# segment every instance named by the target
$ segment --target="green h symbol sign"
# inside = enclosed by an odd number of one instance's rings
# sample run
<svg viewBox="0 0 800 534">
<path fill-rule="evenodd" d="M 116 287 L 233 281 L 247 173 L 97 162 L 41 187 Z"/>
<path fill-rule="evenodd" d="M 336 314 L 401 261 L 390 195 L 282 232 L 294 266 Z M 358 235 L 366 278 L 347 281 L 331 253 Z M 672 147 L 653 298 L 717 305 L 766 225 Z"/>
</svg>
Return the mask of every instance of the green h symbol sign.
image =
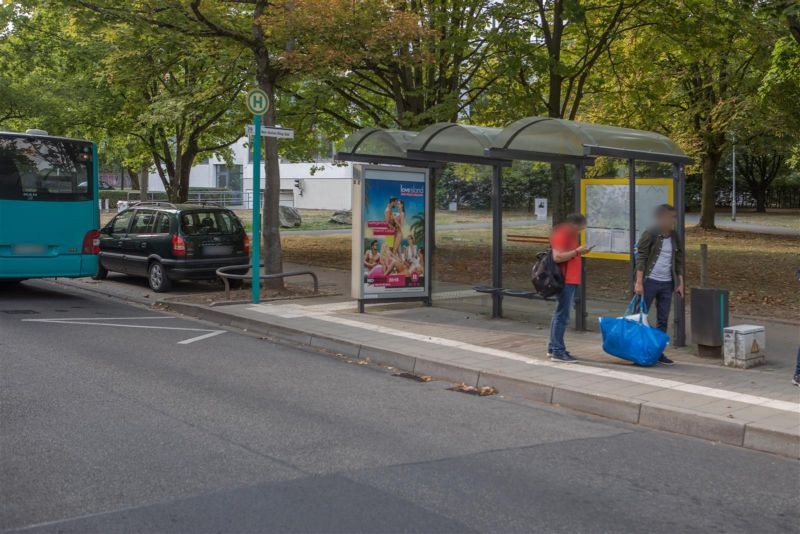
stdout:
<svg viewBox="0 0 800 534">
<path fill-rule="evenodd" d="M 265 92 L 259 89 L 254 89 L 248 93 L 246 102 L 249 111 L 255 115 L 263 115 L 269 108 L 269 100 Z"/>
</svg>

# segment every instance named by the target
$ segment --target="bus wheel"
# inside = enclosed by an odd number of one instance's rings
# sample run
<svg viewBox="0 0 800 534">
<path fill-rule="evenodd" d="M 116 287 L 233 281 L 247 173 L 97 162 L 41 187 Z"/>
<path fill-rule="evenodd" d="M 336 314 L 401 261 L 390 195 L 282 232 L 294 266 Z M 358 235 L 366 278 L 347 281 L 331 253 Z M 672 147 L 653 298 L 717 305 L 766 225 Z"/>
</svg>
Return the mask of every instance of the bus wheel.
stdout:
<svg viewBox="0 0 800 534">
<path fill-rule="evenodd" d="M 97 272 L 93 277 L 92 275 L 92 279 L 97 280 L 103 280 L 107 278 L 108 274 L 109 271 L 103 266 L 99 262 L 98 266 L 98 270 Z"/>
<path fill-rule="evenodd" d="M 169 280 L 163 267 L 159 262 L 154 262 L 150 264 L 148 272 L 148 282 L 151 289 L 156 292 L 168 292 L 172 285 L 171 281 Z"/>
</svg>

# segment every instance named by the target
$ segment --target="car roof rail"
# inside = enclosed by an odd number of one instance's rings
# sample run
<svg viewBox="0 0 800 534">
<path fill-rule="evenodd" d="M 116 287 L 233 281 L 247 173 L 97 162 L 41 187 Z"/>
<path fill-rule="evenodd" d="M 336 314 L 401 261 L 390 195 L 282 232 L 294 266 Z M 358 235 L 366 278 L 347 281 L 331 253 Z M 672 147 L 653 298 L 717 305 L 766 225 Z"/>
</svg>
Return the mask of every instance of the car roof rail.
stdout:
<svg viewBox="0 0 800 534">
<path fill-rule="evenodd" d="M 162 206 L 165 207 L 169 207 L 175 209 L 179 208 L 173 203 L 165 201 L 137 201 L 133 203 L 132 202 L 131 207 L 151 206 L 156 207 Z"/>
</svg>

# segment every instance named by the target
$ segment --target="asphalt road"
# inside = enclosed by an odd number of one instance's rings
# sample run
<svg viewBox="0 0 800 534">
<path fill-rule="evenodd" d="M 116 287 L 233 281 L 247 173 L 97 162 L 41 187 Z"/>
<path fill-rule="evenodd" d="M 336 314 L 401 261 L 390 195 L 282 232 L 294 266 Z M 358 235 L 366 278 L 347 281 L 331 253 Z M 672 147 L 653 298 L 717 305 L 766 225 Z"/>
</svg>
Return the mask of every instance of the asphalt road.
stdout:
<svg viewBox="0 0 800 534">
<path fill-rule="evenodd" d="M 30 532 L 572 532 L 797 532 L 800 521 L 800 466 L 788 459 L 626 425 L 498 396 L 480 398 L 446 390 L 446 384 L 413 382 L 383 370 L 283 346 L 200 322 L 181 319 L 39 281 L 0 292 L 0 528 Z"/>
</svg>

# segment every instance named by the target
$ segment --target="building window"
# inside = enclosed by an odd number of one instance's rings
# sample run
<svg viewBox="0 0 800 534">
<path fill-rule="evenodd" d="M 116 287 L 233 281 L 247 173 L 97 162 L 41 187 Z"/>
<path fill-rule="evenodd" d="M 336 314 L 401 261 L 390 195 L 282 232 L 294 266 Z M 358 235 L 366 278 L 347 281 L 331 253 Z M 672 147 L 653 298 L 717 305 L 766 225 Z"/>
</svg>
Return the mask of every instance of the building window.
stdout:
<svg viewBox="0 0 800 534">
<path fill-rule="evenodd" d="M 224 164 L 215 164 L 215 183 L 217 188 L 224 189 L 231 191 L 242 191 L 243 183 L 243 165 L 238 165 L 228 166 Z"/>
<path fill-rule="evenodd" d="M 294 189 L 280 189 L 280 195 L 279 204 L 286 206 L 294 207 L 295 202 L 294 201 Z"/>
</svg>

